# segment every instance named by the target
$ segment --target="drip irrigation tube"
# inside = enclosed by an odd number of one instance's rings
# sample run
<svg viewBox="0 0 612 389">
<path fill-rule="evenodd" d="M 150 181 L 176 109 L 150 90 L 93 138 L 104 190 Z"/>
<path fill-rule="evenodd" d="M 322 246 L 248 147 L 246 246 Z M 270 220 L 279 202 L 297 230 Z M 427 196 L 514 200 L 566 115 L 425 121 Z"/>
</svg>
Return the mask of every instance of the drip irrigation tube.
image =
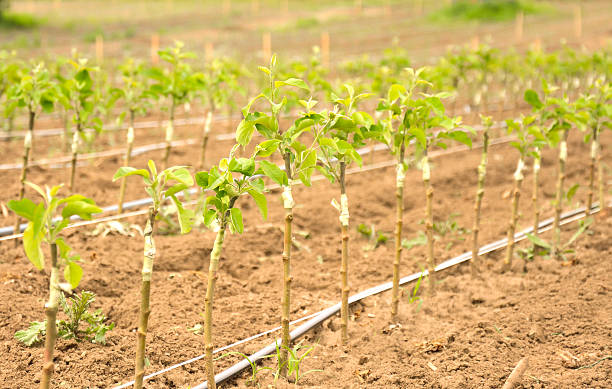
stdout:
<svg viewBox="0 0 612 389">
<path fill-rule="evenodd" d="M 327 319 L 339 312 L 341 304 L 337 304 L 321 311 L 314 317 L 307 322 L 290 332 L 291 341 L 295 340 Z M 392 282 L 387 282 L 371 288 L 354 295 L 349 298 L 349 305 L 363 299 L 386 291 L 392 289 Z M 250 366 L 249 361 L 245 359 L 237 363 L 225 370 L 215 376 L 215 383 L 220 383 L 239 373 Z M 434 271 L 437 272 L 447 269 L 471 259 L 472 255 L 471 250 L 456 257 L 450 259 L 442 263 L 435 267 Z M 274 354 L 281 339 L 277 339 L 277 340 L 248 357 L 252 363 L 256 363 L 268 355 Z M 572 211 L 563 214 L 560 221 L 561 225 L 563 225 L 585 217 L 585 207 L 581 207 Z M 507 238 L 502 239 L 483 246 L 479 250 L 479 254 L 483 255 L 502 248 L 506 247 L 508 243 Z M 399 282 L 402 285 L 414 281 L 428 274 L 427 270 L 401 278 Z M 550 218 L 541 222 L 538 226 L 538 231 L 543 232 L 552 228 L 554 218 Z M 516 242 L 525 239 L 529 233 L 533 232 L 533 227 L 529 227 L 515 234 L 514 238 Z M 193 389 L 203 389 L 208 388 L 207 381 L 202 383 L 191 388 Z M 591 208 L 591 213 L 599 212 L 599 204 L 594 204 Z"/>
<path fill-rule="evenodd" d="M 352 169 L 346 174 L 354 174 L 362 171 L 366 171 L 393 166 L 396 162 L 392 160 L 379 163 L 361 168 Z M 146 206 L 151 204 L 152 200 L 149 198 L 134 200 L 123 203 L 123 209 L 127 210 Z M 451 148 L 430 153 L 430 157 L 435 157 L 470 150 L 467 146 L 458 146 Z M 13 234 L 14 230 L 13 226 L 0 227 L 0 241 L 5 240 L 15 239 L 21 236 L 20 234 Z M 358 150 L 359 155 L 364 155 L 370 152 L 387 149 L 387 146 L 382 144 L 378 144 L 370 147 L 365 147 Z M 494 139 L 489 145 L 492 145 L 507 143 L 515 138 L 511 136 Z M 117 211 L 118 207 L 115 203 L 114 205 L 102 207 L 102 214 Z M 324 176 L 314 176 L 311 181 L 323 180 Z M 27 226 L 27 222 L 20 225 L 20 232 L 23 232 Z M 197 193 L 197 188 L 193 188 L 188 191 L 189 195 Z M 82 220 L 77 216 L 73 216 L 70 220 L 77 221 Z M 84 224 L 91 224 L 102 221 L 97 218 L 95 220 Z M 121 215 L 116 215 L 117 217 L 105 220 L 114 220 L 122 218 Z M 472 149 L 482 146 L 479 144 L 473 145 Z M 279 186 L 273 185 L 267 189 L 274 189 Z M 71 225 L 67 227 L 75 227 L 75 225 Z M 182 192 L 177 195 L 182 195 Z"/>
</svg>

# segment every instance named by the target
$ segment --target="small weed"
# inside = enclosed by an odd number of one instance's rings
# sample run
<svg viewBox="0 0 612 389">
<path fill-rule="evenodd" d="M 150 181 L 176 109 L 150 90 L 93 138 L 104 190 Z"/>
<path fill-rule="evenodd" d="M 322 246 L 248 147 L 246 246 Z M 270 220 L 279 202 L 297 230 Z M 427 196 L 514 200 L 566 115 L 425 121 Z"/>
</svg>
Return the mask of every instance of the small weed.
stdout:
<svg viewBox="0 0 612 389">
<path fill-rule="evenodd" d="M 363 247 L 363 251 L 367 251 L 376 249 L 379 245 L 384 244 L 388 241 L 388 237 L 384 233 L 380 232 L 376 233 L 375 225 L 373 224 L 369 227 L 362 223 L 358 225 L 357 230 L 360 233 L 365 237 L 369 239 L 369 244 Z"/>
<path fill-rule="evenodd" d="M 93 312 L 88 311 L 91 304 L 95 301 L 95 297 L 94 293 L 88 291 L 84 291 L 79 295 L 77 294 L 67 300 L 62 292 L 60 295 L 59 303 L 68 320 L 58 320 L 57 325 L 58 336 L 65 339 L 75 339 L 78 341 L 87 340 L 93 343 L 98 343 L 105 344 L 105 334 L 114 328 L 115 324 L 111 322 L 109 325 L 103 324 L 107 319 L 100 309 Z M 34 321 L 27 329 L 15 332 L 15 338 L 28 346 L 31 346 L 41 341 L 46 332 L 46 321 L 38 322 Z M 88 325 L 85 329 L 80 329 L 82 321 Z"/>
</svg>

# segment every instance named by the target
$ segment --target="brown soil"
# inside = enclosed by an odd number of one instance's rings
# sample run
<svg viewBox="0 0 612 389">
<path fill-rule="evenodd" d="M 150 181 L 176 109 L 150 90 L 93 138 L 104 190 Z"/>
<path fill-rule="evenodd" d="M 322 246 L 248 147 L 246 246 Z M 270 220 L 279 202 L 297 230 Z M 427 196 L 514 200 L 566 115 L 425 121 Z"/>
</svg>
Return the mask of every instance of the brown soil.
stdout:
<svg viewBox="0 0 612 389">
<path fill-rule="evenodd" d="M 483 281 L 472 281 L 463 266 L 440 275 L 440 290 L 434 299 L 425 298 L 419 310 L 402 298 L 400 325 L 390 329 L 388 315 L 389 293 L 368 299 L 353 309 L 355 320 L 350 323 L 351 343 L 345 352 L 336 347 L 337 319 L 327 322 L 304 342 L 308 345 L 318 344 L 303 368 L 325 370 L 303 377 L 304 386 L 333 387 L 499 387 L 521 357 L 530 356 L 530 366 L 522 382 L 523 387 L 609 387 L 612 383 L 609 361 L 581 370 L 574 369 L 610 355 L 611 306 L 608 294 L 610 282 L 609 241 L 612 218 L 598 219 L 592 235 L 581 238 L 572 267 L 540 259 L 527 265 L 527 273 L 518 260 L 512 273 L 499 275 L 500 254 L 487 255 Z M 67 231 L 67 239 L 84 258 L 85 276 L 78 290 L 90 290 L 98 294 L 94 308 L 101 308 L 117 326 L 108 334 L 105 346 L 61 340 L 57 344 L 55 386 L 69 388 L 105 388 L 132 379 L 143 239 L 118 236 L 92 237 L 90 227 Z M 245 234 L 230 236 L 225 242 L 216 294 L 214 336 L 218 347 L 274 327 L 279 324 L 281 231 L 283 213 L 278 191 L 269 195 L 270 218 L 263 223 L 253 203 L 244 200 Z M 202 321 L 208 260 L 214 237 L 211 231 L 195 231 L 186 236 L 156 236 L 158 250 L 152 287 L 152 311 L 147 349 L 151 372 L 204 353 L 202 337 L 188 330 Z M 340 194 L 338 187 L 319 180 L 311 188 L 299 187 L 296 191 L 295 230 L 308 233 L 308 238 L 295 235 L 302 248 L 294 254 L 292 318 L 304 316 L 336 303 L 340 297 L 339 278 L 340 245 L 338 215 L 329 202 Z M 23 347 L 12 335 L 33 320 L 42 320 L 48 276 L 32 269 L 21 248 L 9 241 L 0 243 L 0 348 L 4 357 L 0 363 L 0 388 L 26 388 L 36 386 L 41 367 L 42 347 Z M 368 242 L 354 229 L 359 223 L 372 224 L 391 237 L 394 217 L 394 169 L 385 168 L 348 176 L 348 185 L 351 213 L 351 286 L 353 293 L 386 281 L 391 277 L 392 241 L 370 252 L 362 249 Z M 479 149 L 436 158 L 433 174 L 435 219 L 441 222 L 456 212 L 459 225 L 471 228 Z M 503 237 L 511 209 L 507 197 L 518 153 L 507 145 L 492 146 L 483 211 L 482 243 Z M 120 159 L 104 162 L 79 178 L 79 187 L 105 205 L 113 202 L 118 186 L 108 182 Z M 412 239 L 422 227 L 424 197 L 419 171 L 411 170 L 407 177 L 405 207 L 405 236 Z M 201 360 L 148 381 L 148 388 L 187 388 L 205 380 Z M 588 148 L 577 135 L 571 139 L 567 185 L 586 180 Z M 550 217 L 555 176 L 554 151 L 546 152 L 542 178 L 543 214 Z M 417 247 L 404 254 L 402 274 L 414 273 L 424 261 L 424 248 Z M 445 240 L 436 246 L 437 262 L 466 251 L 469 245 L 459 239 L 447 250 Z M 531 225 L 530 185 L 526 183 L 521 202 L 521 228 Z M 41 171 L 34 181 L 54 183 L 62 179 L 57 170 Z M 194 163 L 197 150 L 175 154 L 172 163 Z M 272 340 L 271 336 L 235 349 L 249 354 Z M 240 359 L 231 355 L 217 362 L 219 371 Z M 130 198 L 141 198 L 143 193 L 134 179 L 130 186 Z M 246 374 L 224 386 L 245 385 Z M 603 141 L 606 151 L 612 147 L 612 136 L 608 133 Z M 14 182 L 16 174 L 2 176 L 3 182 Z M 587 191 L 580 189 L 576 198 L 583 202 Z M 218 158 L 228 150 L 219 148 L 211 157 Z M 603 161 L 610 165 L 612 156 L 608 151 Z M 141 166 L 146 158 L 139 158 L 133 164 Z M 129 220 L 142 225 L 142 217 Z"/>
</svg>

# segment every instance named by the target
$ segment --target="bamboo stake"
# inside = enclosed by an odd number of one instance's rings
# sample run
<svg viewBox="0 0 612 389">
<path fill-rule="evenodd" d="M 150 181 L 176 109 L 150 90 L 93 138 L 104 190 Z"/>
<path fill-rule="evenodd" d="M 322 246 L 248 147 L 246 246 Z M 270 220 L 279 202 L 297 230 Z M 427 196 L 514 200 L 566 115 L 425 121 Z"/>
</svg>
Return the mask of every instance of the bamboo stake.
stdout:
<svg viewBox="0 0 612 389">
<path fill-rule="evenodd" d="M 430 177 L 431 179 L 430 166 L 427 154 L 427 148 L 423 160 L 422 167 L 423 171 L 422 176 L 426 194 L 426 219 L 425 223 L 427 242 L 427 259 L 428 281 L 429 288 L 428 289 L 428 295 L 432 297 L 435 293 L 435 272 L 434 249 L 433 220 L 433 214 L 432 207 L 434 190 L 431 184 Z"/>
<path fill-rule="evenodd" d="M 555 203 L 555 210 L 553 226 L 553 241 L 551 247 L 551 258 L 558 258 L 558 250 L 560 243 L 560 219 L 563 207 L 563 190 L 565 175 L 565 171 L 567 156 L 567 146 L 568 130 L 564 130 L 564 134 L 559 146 L 559 153 L 558 172 L 556 192 Z"/>
<path fill-rule="evenodd" d="M 533 166 L 533 189 L 532 200 L 534 212 L 534 221 L 532 234 L 537 236 L 538 234 L 540 214 L 539 203 L 538 199 L 539 199 L 538 193 L 539 191 L 539 178 L 541 167 L 541 152 L 539 148 L 535 149 L 536 156 L 534 157 Z"/>
<path fill-rule="evenodd" d="M 582 8 L 580 4 L 576 4 L 574 10 L 574 31 L 576 38 L 581 38 L 582 34 Z"/>
<path fill-rule="evenodd" d="M 342 292 L 341 305 L 341 343 L 345 346 L 348 342 L 348 318 L 349 314 L 348 309 L 348 300 L 350 289 L 348 283 L 348 275 L 349 259 L 348 255 L 349 227 L 349 221 L 348 198 L 346 194 L 345 179 L 346 164 L 343 160 L 340 164 L 340 179 L 339 179 L 341 194 L 340 211 L 341 233 L 342 246 L 341 257 L 341 268 L 340 272 L 341 276 L 341 288 Z"/>
<path fill-rule="evenodd" d="M 141 297 L 141 304 L 139 316 L 139 325 L 137 335 L 137 344 L 135 368 L 134 389 L 142 389 L 145 370 L 145 350 L 146 338 L 150 313 L 150 287 L 154 261 L 156 252 L 153 231 L 155 219 L 157 211 L 154 207 L 150 207 L 147 221 L 144 232 L 144 251 L 142 272 Z"/>
<path fill-rule="evenodd" d="M 154 65 L 158 64 L 159 60 L 158 54 L 159 46 L 159 35 L 154 33 L 151 37 L 151 44 L 150 53 L 151 61 Z"/>
<path fill-rule="evenodd" d="M 29 118 L 28 131 L 24 138 L 24 147 L 23 164 L 20 179 L 20 183 L 19 200 L 22 200 L 25 194 L 25 184 L 28 167 L 29 156 L 32 146 L 33 131 L 35 115 L 35 112 L 29 111 Z M 21 219 L 17 214 L 14 229 L 14 233 L 19 235 L 20 231 L 20 225 Z M 15 245 L 18 245 L 18 240 L 15 240 Z"/>
<path fill-rule="evenodd" d="M 521 187 L 524 177 L 522 172 L 524 168 L 524 161 L 522 155 L 518 162 L 517 168 L 514 174 L 515 186 L 513 192 L 512 209 L 512 213 L 507 234 L 507 238 L 508 244 L 504 261 L 503 270 L 506 271 L 510 269 L 512 262 L 515 242 L 514 240 L 514 236 L 518 219 L 519 218 L 518 211 Z"/>
<path fill-rule="evenodd" d="M 598 151 L 599 147 L 597 138 L 598 134 L 597 130 L 595 127 L 593 130 L 591 148 L 591 156 L 589 170 L 589 190 L 588 194 L 586 207 L 585 211 L 587 215 L 591 213 L 592 203 L 593 203 L 594 191 L 595 171 L 598 155 Z"/>
<path fill-rule="evenodd" d="M 134 111 L 130 109 L 130 124 L 126 134 L 127 147 L 124 166 L 128 167 L 130 165 L 134 139 L 134 127 L 133 129 L 134 121 Z M 120 187 L 120 191 L 118 205 L 118 214 L 123 213 L 123 203 L 124 201 L 127 182 L 127 177 L 123 177 L 121 181 Z"/>
<path fill-rule="evenodd" d="M 203 130 L 203 135 L 201 147 L 200 169 L 203 169 L 205 165 L 206 152 L 207 144 L 209 139 L 210 129 L 212 118 L 212 110 L 210 110 L 207 114 L 204 127 Z"/>
<path fill-rule="evenodd" d="M 284 187 L 282 196 L 285 213 L 285 222 L 283 246 L 282 260 L 283 266 L 283 291 L 281 305 L 282 305 L 281 322 L 281 347 L 279 359 L 279 366 L 282 376 L 285 377 L 288 369 L 288 351 L 291 346 L 291 340 L 289 328 L 290 318 L 291 294 L 291 285 L 292 281 L 291 272 L 292 227 L 294 202 L 292 194 L 291 155 L 286 153 L 283 157 L 288 178 L 288 185 Z"/>
<path fill-rule="evenodd" d="M 515 38 L 518 43 L 522 42 L 524 31 L 524 12 L 520 11 L 517 15 L 515 29 Z"/>
<path fill-rule="evenodd" d="M 604 175 L 604 171 L 603 167 L 602 158 L 601 145 L 599 148 L 597 158 L 598 170 L 599 192 L 599 196 L 600 212 L 603 213 L 606 211 L 606 204 L 604 194 L 604 181 L 605 183 Z"/>
<path fill-rule="evenodd" d="M 166 128 L 165 139 L 166 145 L 162 165 L 162 170 L 167 168 L 168 166 L 169 157 L 171 152 L 171 145 L 173 137 L 174 127 L 175 101 L 173 96 L 172 98 L 172 103 L 170 111 L 170 117 Z"/>
<path fill-rule="evenodd" d="M 267 61 L 270 59 L 272 54 L 271 50 L 271 33 L 267 31 L 263 33 L 262 38 L 262 47 L 263 59 Z"/>
<path fill-rule="evenodd" d="M 404 159 L 405 145 L 402 143 L 398 157 L 396 168 L 397 175 L 396 178 L 396 217 L 395 242 L 395 257 L 393 265 L 393 276 L 392 303 L 391 314 L 394 319 L 398 316 L 399 295 L 400 263 L 401 262 L 402 244 L 403 211 L 403 198 L 405 178 L 405 174 L 406 174 L 403 161 Z"/>
<path fill-rule="evenodd" d="M 325 66 L 328 70 L 330 67 L 330 39 L 329 32 L 325 31 L 321 33 L 321 57 L 324 68 Z"/>
<path fill-rule="evenodd" d="M 471 265 L 471 271 L 472 277 L 478 277 L 480 268 L 479 248 L 478 237 L 480 229 L 481 211 L 481 205 L 484 194 L 484 190 L 487 162 L 487 157 L 489 141 L 489 126 L 486 126 L 483 133 L 483 147 L 480 165 L 478 167 L 478 186 L 475 205 L 475 214 L 473 232 L 473 243 Z"/>
<path fill-rule="evenodd" d="M 59 265 L 57 259 L 57 245 L 52 242 L 50 246 L 51 252 L 51 271 L 49 287 L 49 301 L 45 304 L 46 322 L 46 328 L 44 358 L 40 386 L 41 389 L 48 389 L 50 386 L 51 378 L 54 371 L 54 364 L 53 360 L 54 350 L 57 334 L 56 320 L 57 316 L 59 297 Z"/>
<path fill-rule="evenodd" d="M 208 388 L 215 389 L 216 387 L 213 359 L 213 352 L 214 346 L 212 340 L 212 314 L 214 295 L 214 291 L 217 278 L 218 269 L 227 223 L 224 216 L 220 230 L 217 233 L 213 248 L 210 255 L 210 259 L 208 279 L 207 290 L 205 300 L 205 332 L 204 336 L 205 342 L 205 361 L 207 374 Z"/>
<path fill-rule="evenodd" d="M 77 122 L 77 130 L 73 134 L 73 138 L 71 148 L 72 154 L 71 165 L 70 184 L 69 188 L 71 192 L 74 192 L 75 175 L 76 171 L 76 165 L 78 153 L 79 142 L 80 128 L 81 124 Z"/>
<path fill-rule="evenodd" d="M 104 59 L 104 42 L 103 37 L 102 35 L 98 35 L 96 37 L 95 44 L 95 48 L 96 62 L 101 65 Z"/>
</svg>

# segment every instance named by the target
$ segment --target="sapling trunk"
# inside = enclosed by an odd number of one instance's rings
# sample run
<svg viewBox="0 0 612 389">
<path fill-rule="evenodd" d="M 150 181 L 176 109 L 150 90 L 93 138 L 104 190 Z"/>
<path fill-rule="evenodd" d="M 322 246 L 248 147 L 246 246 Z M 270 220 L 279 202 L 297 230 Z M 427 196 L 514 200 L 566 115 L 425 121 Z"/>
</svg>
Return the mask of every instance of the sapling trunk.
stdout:
<svg viewBox="0 0 612 389">
<path fill-rule="evenodd" d="M 563 191 L 565 175 L 565 171 L 567 156 L 567 146 L 568 130 L 565 130 L 559 146 L 559 153 L 558 172 L 555 202 L 555 211 L 553 225 L 553 241 L 551 247 L 551 258 L 557 258 L 558 254 L 558 250 L 560 243 L 560 220 L 563 207 Z"/>
<path fill-rule="evenodd" d="M 212 118 L 212 111 L 209 111 L 207 114 L 204 127 L 203 130 L 203 134 L 201 148 L 200 169 L 203 169 L 205 165 L 206 157 L 206 151 L 209 138 L 210 129 Z"/>
<path fill-rule="evenodd" d="M 514 238 L 517 222 L 519 217 L 518 210 L 522 182 L 524 178 L 523 174 L 524 164 L 523 156 L 521 157 L 517 164 L 517 168 L 514 174 L 514 180 L 515 182 L 512 197 L 512 214 L 507 233 L 507 248 L 503 266 L 504 270 L 509 270 L 512 263 L 515 242 Z"/>
<path fill-rule="evenodd" d="M 604 172 L 602 160 L 602 155 L 601 150 L 598 150 L 597 161 L 598 166 L 599 196 L 599 207 L 601 213 L 605 212 L 606 208 L 604 193 Z"/>
<path fill-rule="evenodd" d="M 288 361 L 288 351 L 291 345 L 291 341 L 289 328 L 290 318 L 291 286 L 292 279 L 291 274 L 291 259 L 292 237 L 292 226 L 294 201 L 292 195 L 291 155 L 286 153 L 283 157 L 285 164 L 285 170 L 288 177 L 288 185 L 284 187 L 284 190 L 282 195 L 285 212 L 285 223 L 282 258 L 283 266 L 283 285 L 281 323 L 281 347 L 279 359 L 279 364 L 281 375 L 286 376 Z"/>
<path fill-rule="evenodd" d="M 480 262 L 479 255 L 479 247 L 478 238 L 480 229 L 481 209 L 482 201 L 484 194 L 484 189 L 486 173 L 489 138 L 489 127 L 487 126 L 484 131 L 483 136 L 483 145 L 481 161 L 478 167 L 478 186 L 475 204 L 475 212 L 473 232 L 473 241 L 471 265 L 471 272 L 473 278 L 479 275 Z"/>
<path fill-rule="evenodd" d="M 392 304 L 391 313 L 393 318 L 397 317 L 398 313 L 398 308 L 400 295 L 399 290 L 400 267 L 402 248 L 403 207 L 403 199 L 405 176 L 404 159 L 405 145 L 402 143 L 398 156 L 398 160 L 396 166 L 396 170 L 397 174 L 396 179 L 396 218 L 395 241 L 395 257 L 393 265 L 393 277 L 392 300 Z"/>
<path fill-rule="evenodd" d="M 589 189 L 585 213 L 588 215 L 591 213 L 591 209 L 593 201 L 594 193 L 595 170 L 597 161 L 598 151 L 598 141 L 597 136 L 598 134 L 595 128 L 593 130 L 591 148 L 591 155 L 589 171 Z"/>
<path fill-rule="evenodd" d="M 25 194 L 25 184 L 27 172 L 28 168 L 29 156 L 32 146 L 33 131 L 35 115 L 35 112 L 31 111 L 29 113 L 29 118 L 28 131 L 25 136 L 24 141 L 24 150 L 23 161 L 20 179 L 20 183 L 19 200 L 22 200 Z M 21 220 L 18 215 L 15 222 L 14 231 L 15 234 L 19 234 L 20 230 L 20 224 Z M 17 245 L 19 241 L 15 239 L 15 244 Z"/>
<path fill-rule="evenodd" d="M 76 166 L 78 154 L 79 136 L 81 131 L 81 127 L 80 123 L 77 123 L 77 129 L 73 134 L 73 138 L 71 147 L 72 153 L 71 167 L 70 182 L 70 191 L 74 193 L 74 187 L 76 171 Z"/>
<path fill-rule="evenodd" d="M 349 231 L 349 219 L 348 198 L 346 194 L 345 178 L 346 164 L 343 160 L 340 164 L 340 174 L 339 181 L 341 194 L 340 211 L 341 233 L 342 248 L 341 251 L 341 270 L 340 268 L 341 279 L 341 341 L 344 346 L 348 343 L 348 300 L 350 289 L 348 283 L 348 276 L 349 258 L 348 253 Z"/>
<path fill-rule="evenodd" d="M 435 292 L 435 273 L 434 250 L 433 212 L 432 208 L 433 206 L 433 198 L 434 190 L 430 182 L 431 177 L 430 166 L 427 154 L 427 150 L 425 150 L 425 155 L 423 159 L 422 168 L 423 170 L 422 177 L 424 184 L 426 195 L 426 218 L 425 222 L 427 243 L 427 259 L 428 281 L 428 293 L 431 297 Z"/>
<path fill-rule="evenodd" d="M 539 203 L 538 199 L 539 185 L 539 178 L 541 167 L 541 153 L 539 148 L 536 148 L 535 152 L 536 154 L 534 158 L 533 165 L 533 191 L 532 198 L 534 213 L 533 228 L 532 235 L 538 235 L 539 231 L 539 222 L 540 214 Z"/>
<path fill-rule="evenodd" d="M 209 389 L 215 389 L 216 387 L 213 359 L 213 352 L 214 346 L 212 340 L 212 312 L 213 308 L 214 292 L 219 264 L 227 223 L 224 217 L 217 235 L 210 255 L 210 259 L 208 279 L 205 301 L 205 326 L 204 330 L 205 352 L 205 362 L 207 374 L 207 384 Z"/>
<path fill-rule="evenodd" d="M 168 162 L 171 150 L 171 144 L 173 139 L 174 125 L 175 101 L 173 97 L 171 108 L 170 111 L 170 116 L 168 124 L 166 128 L 165 139 L 166 144 L 165 151 L 162 164 L 163 168 L 161 169 L 166 169 L 168 166 Z"/>
<path fill-rule="evenodd" d="M 146 337 L 150 312 L 150 289 L 154 258 L 156 253 L 153 233 L 155 218 L 157 211 L 152 206 L 149 210 L 148 217 L 144 232 L 144 254 L 142 271 L 141 298 L 141 304 L 139 318 L 139 325 L 137 335 L 136 366 L 135 369 L 134 388 L 139 389 L 143 388 L 143 382 L 145 371 L 145 351 Z"/>
<path fill-rule="evenodd" d="M 59 299 L 59 279 L 60 275 L 59 264 L 57 258 L 57 245 L 51 242 L 51 271 L 49 289 L 49 301 L 45 304 L 46 322 L 45 347 L 41 381 L 40 382 L 40 389 L 48 389 L 50 386 L 51 378 L 54 371 L 54 364 L 53 360 L 54 350 L 57 334 L 56 321 Z"/>
<path fill-rule="evenodd" d="M 130 109 L 130 123 L 127 132 L 127 148 L 125 158 L 125 162 L 124 166 L 130 166 L 132 152 L 134 139 L 134 130 L 133 126 L 134 124 L 134 111 Z M 127 182 L 127 177 L 123 177 L 121 181 L 118 205 L 118 214 L 121 214 L 123 211 L 123 205 L 124 201 Z"/>
</svg>

